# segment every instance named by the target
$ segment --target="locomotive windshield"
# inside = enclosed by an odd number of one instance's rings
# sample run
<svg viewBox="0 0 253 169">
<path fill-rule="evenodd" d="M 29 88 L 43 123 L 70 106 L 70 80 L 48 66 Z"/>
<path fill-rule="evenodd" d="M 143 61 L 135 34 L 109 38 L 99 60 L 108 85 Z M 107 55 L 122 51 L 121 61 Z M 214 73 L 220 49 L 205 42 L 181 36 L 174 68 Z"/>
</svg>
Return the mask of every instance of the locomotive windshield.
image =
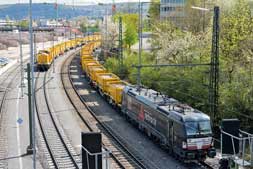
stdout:
<svg viewBox="0 0 253 169">
<path fill-rule="evenodd" d="M 187 135 L 192 135 L 207 134 L 211 134 L 212 132 L 211 133 L 211 128 L 210 121 L 193 121 L 191 122 L 185 122 L 186 131 Z"/>
</svg>

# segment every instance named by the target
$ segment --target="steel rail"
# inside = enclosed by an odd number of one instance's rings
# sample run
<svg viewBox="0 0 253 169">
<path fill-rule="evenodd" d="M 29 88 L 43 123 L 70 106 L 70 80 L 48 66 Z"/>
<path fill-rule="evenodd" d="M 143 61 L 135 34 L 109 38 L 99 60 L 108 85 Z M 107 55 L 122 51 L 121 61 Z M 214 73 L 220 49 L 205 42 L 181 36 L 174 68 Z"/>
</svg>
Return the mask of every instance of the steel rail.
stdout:
<svg viewBox="0 0 253 169">
<path fill-rule="evenodd" d="M 51 120 L 57 135 L 56 137 L 58 137 L 60 141 L 63 146 L 64 150 L 67 154 L 72 163 L 75 168 L 79 168 L 78 164 L 77 163 L 69 149 L 64 140 L 63 136 L 62 136 L 58 127 L 52 114 L 52 112 L 49 105 L 48 96 L 46 90 L 46 81 L 47 73 L 49 72 L 45 72 L 43 80 L 43 91 L 45 103 Z M 54 148 L 50 145 L 48 135 L 47 137 L 45 126 L 43 127 L 42 121 L 40 117 L 37 99 L 37 97 L 35 97 L 35 105 L 37 114 L 37 118 L 39 122 L 40 128 L 42 132 L 42 135 L 51 158 L 55 168 L 59 169 L 61 168 L 59 163 L 63 162 L 58 160 L 57 160 L 55 156 Z M 35 86 L 37 90 L 38 80 L 40 78 L 37 78 Z"/>
<path fill-rule="evenodd" d="M 51 148 L 49 143 L 46 137 L 45 131 L 43 127 L 41 126 L 43 126 L 40 117 L 39 119 L 39 115 L 38 111 L 39 112 L 38 108 L 37 97 L 36 97 L 37 95 L 35 94 L 35 108 L 37 116 L 37 117 L 39 124 L 42 134 L 44 140 L 48 151 L 52 160 L 53 163 L 56 168 L 59 168 L 57 164 L 55 157 L 54 159 L 53 150 Z M 40 73 L 38 73 L 38 76 L 35 81 L 35 89 L 37 89 L 38 78 Z"/>
<path fill-rule="evenodd" d="M 67 62 L 69 61 L 70 57 L 66 59 L 62 65 L 61 70 L 61 79 L 63 87 L 63 88 L 70 102 L 74 108 L 75 110 L 78 114 L 78 115 L 90 131 L 93 132 L 94 130 L 84 117 L 82 116 L 78 108 L 72 100 L 70 95 L 67 91 L 67 89 L 66 85 L 64 81 L 64 73 L 62 72 L 66 72 L 62 69 L 64 69 Z M 113 153 L 110 153 L 110 155 L 121 168 L 125 169 L 125 167 L 123 165 L 116 157 Z M 67 78 L 69 78 L 69 74 L 68 69 L 69 71 L 69 66 L 67 66 L 67 70 L 68 74 Z M 75 52 L 74 54 L 70 55 L 72 56 L 76 54 Z M 103 148 L 107 149 L 104 145 Z"/>
<path fill-rule="evenodd" d="M 1 80 L 1 86 L 0 91 L 0 92 L 4 92 L 2 98 L 1 96 L 0 111 L 0 120 L 1 118 L 3 108 L 6 98 L 8 91 L 11 85 L 14 81 L 14 80 L 17 76 L 19 72 L 14 73 L 16 72 L 14 71 L 17 71 L 19 67 L 19 65 L 15 66 L 17 67 L 11 69 L 4 78 L 5 79 Z M 12 74 L 15 73 L 15 75 L 11 79 L 9 83 L 7 83 L 6 87 L 2 87 L 4 86 L 2 84 L 6 82 L 9 78 L 11 74 Z M 3 88 L 4 90 L 5 91 L 1 91 Z"/>
<path fill-rule="evenodd" d="M 159 168 L 155 166 L 148 166 L 141 162 L 142 159 L 138 159 L 135 154 L 132 153 L 131 150 L 128 149 L 126 143 L 123 143 L 123 140 L 118 137 L 109 127 L 101 122 L 98 118 L 95 113 L 86 103 L 85 99 L 81 96 L 80 95 L 74 85 L 72 80 L 70 76 L 70 68 L 69 70 L 70 63 L 68 66 L 68 72 L 67 72 L 69 80 L 70 80 L 72 87 L 79 98 L 82 102 L 86 108 L 91 114 L 98 123 L 103 129 L 106 134 L 110 136 L 118 145 L 122 150 L 120 151 L 124 151 L 136 164 L 134 164 L 140 168 Z"/>
<path fill-rule="evenodd" d="M 48 97 L 48 95 L 46 91 L 46 79 L 48 71 L 47 71 L 44 76 L 43 87 L 45 99 L 48 111 L 49 111 L 49 114 L 52 120 L 54 126 L 60 139 L 63 144 L 65 149 L 74 165 L 76 168 L 80 168 L 79 167 L 77 163 L 69 149 L 65 142 L 64 138 L 63 138 L 59 129 L 52 114 L 52 112 L 50 108 L 48 100 L 49 100 Z"/>
</svg>

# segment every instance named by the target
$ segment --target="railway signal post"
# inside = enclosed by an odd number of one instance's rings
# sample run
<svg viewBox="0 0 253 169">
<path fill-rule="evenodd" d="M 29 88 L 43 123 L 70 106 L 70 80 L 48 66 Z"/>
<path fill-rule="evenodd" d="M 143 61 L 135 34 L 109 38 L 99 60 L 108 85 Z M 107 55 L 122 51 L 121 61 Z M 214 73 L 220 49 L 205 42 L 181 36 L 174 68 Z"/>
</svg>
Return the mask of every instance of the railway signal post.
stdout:
<svg viewBox="0 0 253 169">
<path fill-rule="evenodd" d="M 123 46 L 122 31 L 122 18 L 120 15 L 119 20 L 119 48 L 118 46 L 119 50 L 119 54 L 118 58 L 119 56 L 119 61 L 120 71 L 121 77 L 123 74 Z"/>
<path fill-rule="evenodd" d="M 33 146 L 32 131 L 32 98 L 31 100 L 32 95 L 31 90 L 32 92 L 31 87 L 31 70 L 30 63 L 27 63 L 27 72 L 28 88 L 28 101 L 29 117 L 29 137 L 30 143 L 27 148 L 27 154 L 33 154 Z"/>
</svg>

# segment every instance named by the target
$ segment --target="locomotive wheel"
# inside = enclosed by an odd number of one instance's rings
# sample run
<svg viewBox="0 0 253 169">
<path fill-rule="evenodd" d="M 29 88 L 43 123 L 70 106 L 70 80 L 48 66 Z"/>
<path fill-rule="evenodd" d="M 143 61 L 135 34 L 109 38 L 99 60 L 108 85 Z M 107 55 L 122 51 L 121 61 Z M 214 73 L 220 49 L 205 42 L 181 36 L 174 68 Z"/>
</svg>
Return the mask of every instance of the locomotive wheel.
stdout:
<svg viewBox="0 0 253 169">
<path fill-rule="evenodd" d="M 104 97 L 104 94 L 100 88 L 99 90 L 99 94 L 103 97 Z"/>
<path fill-rule="evenodd" d="M 139 123 L 138 128 L 140 131 L 144 131 L 144 129 L 142 125 L 140 124 Z"/>
<path fill-rule="evenodd" d="M 169 148 L 168 151 L 170 156 L 173 156 L 173 152 L 172 148 Z"/>
<path fill-rule="evenodd" d="M 129 118 L 127 114 L 125 114 L 125 118 L 129 123 Z"/>
<path fill-rule="evenodd" d="M 147 129 L 145 129 L 145 133 L 146 132 L 148 137 L 152 140 L 152 136 L 151 132 Z"/>
<path fill-rule="evenodd" d="M 113 101 L 111 97 L 108 97 L 109 105 L 110 103 L 113 107 Z"/>
<path fill-rule="evenodd" d="M 122 113 L 120 107 L 116 105 L 115 108 L 117 112 L 121 115 L 122 115 Z"/>
</svg>

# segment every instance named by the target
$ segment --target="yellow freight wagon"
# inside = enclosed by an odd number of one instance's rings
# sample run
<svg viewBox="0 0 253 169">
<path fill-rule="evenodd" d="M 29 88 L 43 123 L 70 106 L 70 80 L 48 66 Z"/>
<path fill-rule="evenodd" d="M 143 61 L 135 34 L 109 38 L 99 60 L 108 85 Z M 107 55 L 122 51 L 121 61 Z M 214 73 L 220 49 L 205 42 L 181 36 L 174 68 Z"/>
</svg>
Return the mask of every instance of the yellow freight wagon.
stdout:
<svg viewBox="0 0 253 169">
<path fill-rule="evenodd" d="M 112 73 L 98 73 L 97 80 L 97 84 L 101 95 L 105 95 L 102 93 L 105 93 L 107 90 L 108 86 L 107 82 L 118 81 L 120 80 L 120 78 L 114 74 Z"/>
<path fill-rule="evenodd" d="M 82 71 L 85 71 L 85 64 L 89 62 L 95 62 L 95 60 L 93 59 L 84 59 L 82 60 L 81 61 Z"/>
<path fill-rule="evenodd" d="M 101 65 L 99 66 L 95 66 L 89 67 L 89 74 L 88 75 L 92 81 L 93 81 L 95 86 L 97 86 L 97 77 L 99 73 L 105 73 L 108 71 Z"/>
<path fill-rule="evenodd" d="M 94 64 L 88 65 L 87 63 L 86 72 L 87 76 L 90 77 L 90 70 L 94 67 L 98 67 L 103 66 L 101 64 L 95 65 Z M 102 73 L 102 72 L 101 71 L 101 73 Z"/>
<path fill-rule="evenodd" d="M 81 50 L 80 56 L 81 55 L 90 55 L 93 51 L 93 46 L 89 44 L 87 45 L 85 45 Z"/>
<path fill-rule="evenodd" d="M 107 70 L 101 65 L 92 65 L 94 66 L 89 66 L 88 69 L 87 74 L 88 72 L 88 77 L 93 81 L 93 85 L 96 86 L 97 86 L 97 74 L 100 73 L 107 73 Z"/>
<path fill-rule="evenodd" d="M 109 96 L 108 100 L 109 98 L 109 103 L 113 105 L 115 105 L 119 107 L 121 107 L 122 99 L 122 92 L 124 88 L 124 87 L 128 84 L 122 81 L 114 81 L 112 82 L 107 82 L 108 87 L 107 90 L 107 95 Z"/>
<path fill-rule="evenodd" d="M 68 50 L 72 49 L 71 48 L 71 44 L 72 45 L 71 41 L 67 41 L 66 44 L 67 51 Z"/>
<path fill-rule="evenodd" d="M 82 60 L 82 68 L 83 72 L 87 73 L 87 66 L 94 65 L 100 65 L 98 61 L 92 59 L 88 59 L 86 60 Z"/>
<path fill-rule="evenodd" d="M 91 59 L 89 60 L 94 59 L 92 55 L 81 55 L 81 60 L 84 60 Z"/>
<path fill-rule="evenodd" d="M 81 56 L 84 55 L 91 55 L 92 51 L 89 51 L 91 50 L 84 48 L 86 49 L 82 49 L 80 54 Z"/>
</svg>

